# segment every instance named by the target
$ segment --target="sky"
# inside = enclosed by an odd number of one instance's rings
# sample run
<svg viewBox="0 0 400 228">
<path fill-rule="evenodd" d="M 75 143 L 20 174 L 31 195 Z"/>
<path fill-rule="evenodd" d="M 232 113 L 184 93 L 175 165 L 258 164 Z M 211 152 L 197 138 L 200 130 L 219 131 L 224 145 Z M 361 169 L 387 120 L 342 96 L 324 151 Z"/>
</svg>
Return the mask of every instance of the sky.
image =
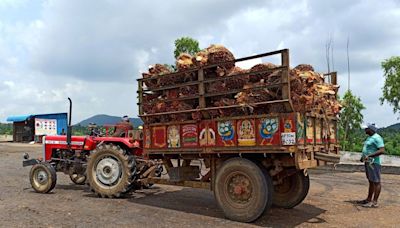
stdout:
<svg viewBox="0 0 400 228">
<path fill-rule="evenodd" d="M 201 49 L 213 44 L 222 44 L 229 48 L 237 58 L 286 48 L 290 50 L 290 63 L 292 67 L 302 63 L 312 64 L 318 72 L 327 72 L 326 43 L 332 39 L 331 69 L 337 71 L 341 94 L 348 89 L 347 53 L 346 48 L 349 39 L 350 87 L 354 94 L 360 97 L 366 108 L 363 112 L 365 122 L 375 122 L 380 128 L 400 121 L 389 105 L 381 105 L 379 99 L 384 81 L 380 63 L 391 56 L 400 55 L 400 0 L 375 0 L 364 1 L 332 0 L 328 1 L 310 0 L 256 0 L 250 1 L 230 0 L 142 1 L 110 0 L 0 0 L 0 122 L 5 122 L 7 117 L 13 115 L 66 112 L 68 108 L 67 96 L 74 101 L 72 119 L 74 123 L 97 114 L 137 116 L 137 80 L 152 63 L 173 63 L 174 40 L 183 36 L 189 36 L 199 41 Z"/>
</svg>

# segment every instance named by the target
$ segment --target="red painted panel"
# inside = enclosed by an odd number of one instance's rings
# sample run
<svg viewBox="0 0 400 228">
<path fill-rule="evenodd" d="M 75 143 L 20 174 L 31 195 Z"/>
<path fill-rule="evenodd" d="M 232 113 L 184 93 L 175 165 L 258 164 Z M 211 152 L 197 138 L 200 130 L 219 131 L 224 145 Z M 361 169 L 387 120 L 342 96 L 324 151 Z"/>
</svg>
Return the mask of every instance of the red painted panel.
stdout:
<svg viewBox="0 0 400 228">
<path fill-rule="evenodd" d="M 256 120 L 257 128 L 257 144 L 261 146 L 270 145 L 279 145 L 280 143 L 280 129 L 279 118 L 277 117 L 268 117 L 259 119 Z"/>
<path fill-rule="evenodd" d="M 236 128 L 235 123 L 237 122 L 234 120 L 227 120 L 223 121 L 218 121 L 217 126 L 218 135 L 217 136 L 217 145 L 220 146 L 235 146 L 236 144 L 237 139 Z"/>
<path fill-rule="evenodd" d="M 216 125 L 215 121 L 203 121 L 200 123 L 199 132 L 199 145 L 202 146 L 215 146 L 216 144 Z"/>
<path fill-rule="evenodd" d="M 166 126 L 154 126 L 156 127 L 152 127 L 152 139 L 153 147 L 156 148 L 164 148 L 167 146 L 166 139 Z"/>
<path fill-rule="evenodd" d="M 238 146 L 255 146 L 256 144 L 256 133 L 255 120 L 253 119 L 246 119 L 242 120 L 237 120 L 237 132 L 238 142 Z"/>
<path fill-rule="evenodd" d="M 196 124 L 186 124 L 181 127 L 182 141 L 182 146 L 185 147 L 197 147 L 198 145 L 198 128 Z"/>
</svg>

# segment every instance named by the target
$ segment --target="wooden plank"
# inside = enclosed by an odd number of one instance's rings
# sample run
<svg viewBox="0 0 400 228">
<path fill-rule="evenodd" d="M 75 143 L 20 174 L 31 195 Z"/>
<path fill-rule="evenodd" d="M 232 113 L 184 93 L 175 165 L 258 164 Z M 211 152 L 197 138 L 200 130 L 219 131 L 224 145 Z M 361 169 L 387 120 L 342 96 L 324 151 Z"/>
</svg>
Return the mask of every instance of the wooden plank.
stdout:
<svg viewBox="0 0 400 228">
<path fill-rule="evenodd" d="M 201 110 L 206 108 L 207 107 L 205 97 L 205 92 L 204 75 L 204 71 L 201 67 L 198 72 L 198 77 L 199 85 L 198 83 L 199 97 L 199 106 Z M 209 119 L 210 117 L 209 113 L 205 111 L 202 111 L 201 113 L 204 118 Z"/>
<path fill-rule="evenodd" d="M 337 72 L 332 72 L 331 75 L 332 73 L 331 78 L 331 82 L 332 84 L 337 85 Z"/>
<path fill-rule="evenodd" d="M 287 68 L 282 70 L 281 79 L 281 83 L 283 83 L 282 88 L 282 99 L 284 99 L 288 100 L 288 102 L 284 104 L 287 111 L 293 111 L 293 107 L 290 98 L 290 89 L 289 70 L 290 65 L 289 60 L 289 51 L 288 49 L 284 49 L 281 54 L 281 65 Z"/>
<path fill-rule="evenodd" d="M 138 84 L 138 93 L 139 109 L 139 115 L 143 115 L 143 108 L 141 104 L 143 103 L 143 81 L 139 81 Z"/>
<path fill-rule="evenodd" d="M 148 181 L 156 184 L 169 185 L 179 186 L 186 187 L 196 188 L 207 189 L 211 189 L 210 186 L 210 182 L 192 181 L 182 181 L 176 182 L 168 180 L 170 179 L 166 179 L 151 177 L 153 178 L 148 178 Z"/>
<path fill-rule="evenodd" d="M 301 170 L 311 168 L 317 167 L 318 163 L 317 164 L 317 160 L 304 160 L 306 161 L 301 161 L 296 164 L 297 169 Z"/>
</svg>

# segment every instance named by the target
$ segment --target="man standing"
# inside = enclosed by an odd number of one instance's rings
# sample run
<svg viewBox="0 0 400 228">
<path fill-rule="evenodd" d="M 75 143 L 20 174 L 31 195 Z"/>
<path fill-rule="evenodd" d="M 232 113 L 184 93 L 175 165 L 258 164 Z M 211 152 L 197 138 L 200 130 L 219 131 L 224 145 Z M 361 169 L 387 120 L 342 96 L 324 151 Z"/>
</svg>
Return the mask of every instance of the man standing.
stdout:
<svg viewBox="0 0 400 228">
<path fill-rule="evenodd" d="M 381 177 L 381 164 L 380 157 L 384 152 L 384 143 L 383 139 L 380 135 L 376 133 L 378 129 L 374 124 L 368 124 L 365 128 L 365 132 L 368 136 L 364 143 L 361 160 L 365 165 L 365 170 L 367 178 L 369 182 L 369 187 L 368 196 L 366 200 L 357 201 L 364 207 L 374 208 L 378 207 L 378 200 L 381 190 L 380 175 Z"/>
</svg>

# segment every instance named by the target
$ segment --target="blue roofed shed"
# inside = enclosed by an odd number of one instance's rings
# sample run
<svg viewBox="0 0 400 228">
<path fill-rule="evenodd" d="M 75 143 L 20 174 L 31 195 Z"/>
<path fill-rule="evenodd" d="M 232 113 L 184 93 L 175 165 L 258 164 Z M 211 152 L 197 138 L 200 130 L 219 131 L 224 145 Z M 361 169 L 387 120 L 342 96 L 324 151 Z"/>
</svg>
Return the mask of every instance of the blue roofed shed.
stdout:
<svg viewBox="0 0 400 228">
<path fill-rule="evenodd" d="M 59 135 L 66 131 L 67 127 L 67 113 L 53 113 L 49 114 L 33 114 L 23 115 L 9 116 L 7 119 L 8 122 L 13 122 L 13 141 L 18 142 L 41 141 L 41 137 L 44 135 Z"/>
</svg>

